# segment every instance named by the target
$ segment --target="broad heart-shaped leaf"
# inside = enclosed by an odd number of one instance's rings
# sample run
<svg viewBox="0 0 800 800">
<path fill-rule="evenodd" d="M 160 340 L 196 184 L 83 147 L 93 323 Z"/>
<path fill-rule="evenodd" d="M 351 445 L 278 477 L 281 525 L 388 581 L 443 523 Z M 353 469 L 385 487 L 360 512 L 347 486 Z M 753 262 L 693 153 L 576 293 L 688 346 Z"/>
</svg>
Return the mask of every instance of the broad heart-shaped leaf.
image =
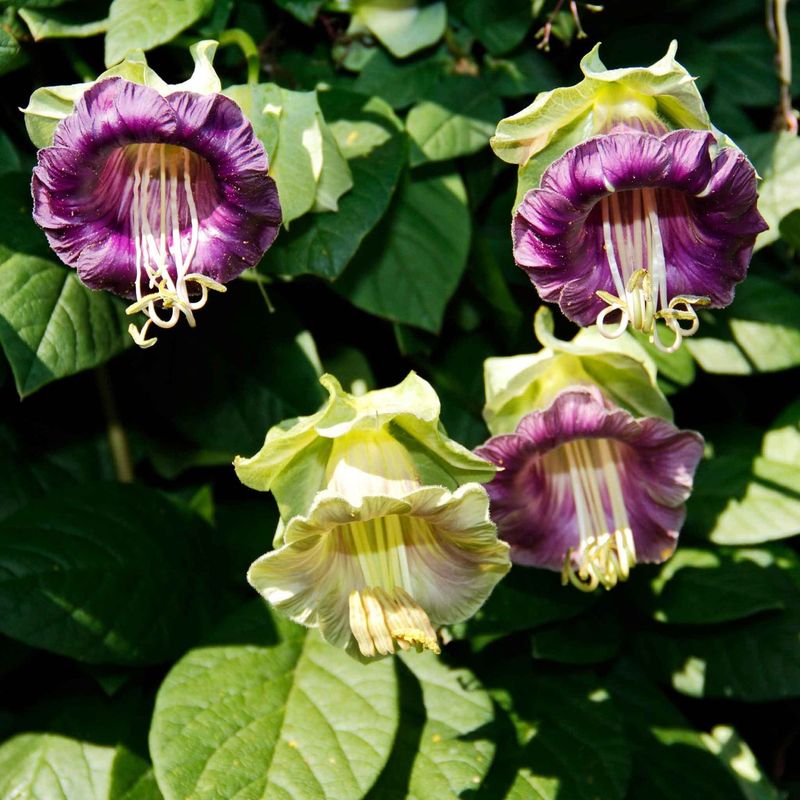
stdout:
<svg viewBox="0 0 800 800">
<path fill-rule="evenodd" d="M 661 568 L 659 575 L 652 582 L 652 612 L 656 619 L 673 624 L 710 624 L 745 618 L 770 610 L 782 610 L 798 589 L 779 565 L 780 555 L 768 549 L 723 548 L 703 549 L 681 546 Z"/>
<path fill-rule="evenodd" d="M 107 293 L 92 291 L 82 285 L 73 271 L 47 257 L 50 251 L 44 236 L 31 219 L 30 174 L 9 173 L 3 177 L 4 188 L 0 195 L 0 343 L 11 366 L 19 394 L 24 397 L 52 381 L 101 364 L 130 345 L 123 302 Z"/>
<path fill-rule="evenodd" d="M 168 660 L 196 641 L 215 615 L 225 593 L 210 573 L 219 558 L 212 532 L 199 518 L 151 490 L 132 485 L 96 484 L 41 498 L 0 523 L 0 631 L 27 644 L 92 663 L 147 664 Z"/>
<path fill-rule="evenodd" d="M 159 690 L 150 735 L 150 747 L 158 783 L 167 800 L 359 800 L 373 784 L 388 756 L 398 723 L 397 686 L 393 663 L 389 658 L 366 666 L 322 641 L 316 632 L 307 633 L 303 628 L 273 616 L 261 601 L 252 601 L 221 625 L 210 645 L 192 650 L 174 666 Z"/>
<path fill-rule="evenodd" d="M 629 746 L 613 701 L 595 675 L 571 672 L 548 676 L 527 660 L 507 661 L 493 665 L 490 688 L 495 700 L 508 713 L 514 731 L 504 731 L 493 763 L 483 785 L 474 796 L 477 800 L 620 800 L 626 796 L 631 766 Z"/>
<path fill-rule="evenodd" d="M 416 146 L 411 151 L 411 165 L 415 166 L 428 160 L 433 161 L 446 160 L 473 153 L 487 146 L 503 110 L 502 103 L 492 90 L 491 84 L 480 79 L 464 76 L 449 76 L 439 81 L 426 99 L 413 107 L 409 112 L 406 123 L 409 135 Z"/>
<path fill-rule="evenodd" d="M 371 32 L 396 56 L 402 58 L 433 44 L 441 38 L 445 31 L 447 16 L 446 4 L 440 0 L 429 4 L 422 4 L 413 0 L 357 0 L 354 21 L 364 26 Z"/>
<path fill-rule="evenodd" d="M 800 533 L 800 428 L 800 406 L 793 404 L 775 421 L 765 435 L 760 453 L 739 452 L 719 456 L 700 464 L 695 482 L 695 490 L 689 502 L 687 526 L 693 533 L 721 544 L 739 545 L 756 544 L 786 538 Z"/>
<path fill-rule="evenodd" d="M 59 692 L 57 677 L 42 699 L 16 720 L 17 735 L 0 745 L 0 800 L 162 800 L 146 752 L 146 732 L 153 700 L 137 688 L 124 691 L 113 699 L 82 691 L 73 681 L 66 692 Z"/>
<path fill-rule="evenodd" d="M 266 255 L 259 269 L 283 275 L 313 274 L 332 280 L 338 277 L 352 258 L 366 235 L 376 225 L 387 209 L 406 157 L 406 144 L 401 124 L 384 100 L 340 91 L 332 91 L 320 94 L 320 105 L 343 152 L 348 156 L 354 187 L 340 199 L 337 213 L 308 215 L 292 224 L 290 230 L 283 233 Z M 362 151 L 353 149 L 363 143 Z"/>
<path fill-rule="evenodd" d="M 390 758 L 381 776 L 367 796 L 367 800 L 458 800 L 467 791 L 476 789 L 488 769 L 494 754 L 494 743 L 488 738 L 488 728 L 494 717 L 491 699 L 472 673 L 465 669 L 452 669 L 431 653 L 400 655 L 398 660 L 400 697 L 400 719 L 397 738 Z"/>
<path fill-rule="evenodd" d="M 759 195 L 758 208 L 769 225 L 769 229 L 758 236 L 756 243 L 756 249 L 766 246 L 779 238 L 779 226 L 782 219 L 794 210 L 800 208 L 800 141 L 797 136 L 787 133 L 764 133 L 742 139 L 738 143 L 748 155 L 762 179 L 758 185 Z"/>
<path fill-rule="evenodd" d="M 105 62 L 108 67 L 120 61 L 132 50 L 140 49 L 146 51 L 169 41 L 176 35 L 210 12 L 213 0 L 113 0 L 109 9 L 108 28 L 105 41 Z"/>
<path fill-rule="evenodd" d="M 269 158 L 271 176 L 275 179 L 279 193 L 284 225 L 310 211 L 336 211 L 340 197 L 351 189 L 353 183 L 349 167 L 328 127 L 319 105 L 317 92 L 295 92 L 273 84 L 233 86 L 226 88 L 224 93 L 238 103 L 252 124 L 257 135 L 263 143 Z"/>
<path fill-rule="evenodd" d="M 742 375 L 786 369 L 800 365 L 800 296 L 789 287 L 759 275 L 752 275 L 737 288 L 734 303 L 727 309 L 702 312 L 699 334 L 686 340 L 686 346 L 700 366 L 709 373 Z"/>
<path fill-rule="evenodd" d="M 74 272 L 49 260 L 19 254 L 15 254 L 0 264 L 0 343 L 12 368 L 18 392 L 22 398 L 52 381 L 101 364 L 127 347 L 129 343 L 126 331 L 128 321 L 124 313 L 124 303 L 106 293 L 89 290 L 81 284 Z"/>
<path fill-rule="evenodd" d="M 456 289 L 466 265 L 471 229 L 464 186 L 457 173 L 443 176 L 411 176 L 399 187 L 386 218 L 366 239 L 346 271 L 335 285 L 336 289 L 357 307 L 373 314 L 435 332 L 440 329 L 446 305 Z"/>
<path fill-rule="evenodd" d="M 0 745 L 0 800 L 163 800 L 149 766 L 143 759 L 130 753 L 123 746 L 115 747 L 48 733 L 29 733 L 17 735 Z"/>
</svg>

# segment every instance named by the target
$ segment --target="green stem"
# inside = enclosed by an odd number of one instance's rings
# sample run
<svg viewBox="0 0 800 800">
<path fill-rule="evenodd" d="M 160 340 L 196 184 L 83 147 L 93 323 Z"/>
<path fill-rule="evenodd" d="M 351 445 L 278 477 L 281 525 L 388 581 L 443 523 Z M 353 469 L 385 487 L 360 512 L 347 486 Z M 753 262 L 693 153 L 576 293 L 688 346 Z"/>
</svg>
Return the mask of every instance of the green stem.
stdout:
<svg viewBox="0 0 800 800">
<path fill-rule="evenodd" d="M 102 365 L 94 370 L 102 408 L 106 421 L 108 442 L 111 453 L 117 480 L 122 483 L 134 483 L 134 471 L 126 432 L 119 419 L 111 382 L 106 367 Z"/>
<path fill-rule="evenodd" d="M 797 113 L 792 106 L 791 86 L 792 76 L 791 43 L 789 29 L 787 21 L 787 8 L 788 0 L 767 0 L 767 7 L 768 26 L 776 44 L 776 64 L 780 85 L 780 101 L 776 116 L 776 127 L 786 130 L 795 135 L 798 131 L 798 122 Z"/>
<path fill-rule="evenodd" d="M 245 57 L 247 64 L 247 82 L 254 85 L 258 83 L 259 79 L 261 64 L 261 57 L 257 46 L 251 36 L 245 31 L 238 28 L 225 30 L 219 37 L 219 46 L 222 47 L 232 45 L 239 47 Z"/>
</svg>

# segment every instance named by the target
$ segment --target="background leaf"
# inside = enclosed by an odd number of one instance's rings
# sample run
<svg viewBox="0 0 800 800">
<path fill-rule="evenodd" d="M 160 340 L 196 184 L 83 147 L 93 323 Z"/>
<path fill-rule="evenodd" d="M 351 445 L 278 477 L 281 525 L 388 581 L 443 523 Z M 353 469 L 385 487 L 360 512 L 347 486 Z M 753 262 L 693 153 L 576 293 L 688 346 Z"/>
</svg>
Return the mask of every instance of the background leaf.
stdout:
<svg viewBox="0 0 800 800">
<path fill-rule="evenodd" d="M 391 660 L 379 661 L 366 669 L 351 657 L 293 623 L 271 617 L 262 601 L 249 603 L 217 631 L 216 644 L 190 651 L 173 669 L 159 692 L 149 741 L 158 781 L 166 800 L 191 796 L 197 800 L 272 796 L 296 800 L 344 800 L 360 798 L 373 783 L 389 753 L 397 722 L 396 680 Z"/>
<path fill-rule="evenodd" d="M 54 494 L 19 511 L 0 524 L 0 631 L 29 644 L 89 662 L 135 664 L 158 662 L 173 657 L 200 635 L 224 600 L 223 592 L 211 590 L 215 548 L 210 532 L 200 520 L 150 489 L 109 484 L 70 490 L 62 495 Z"/>
</svg>

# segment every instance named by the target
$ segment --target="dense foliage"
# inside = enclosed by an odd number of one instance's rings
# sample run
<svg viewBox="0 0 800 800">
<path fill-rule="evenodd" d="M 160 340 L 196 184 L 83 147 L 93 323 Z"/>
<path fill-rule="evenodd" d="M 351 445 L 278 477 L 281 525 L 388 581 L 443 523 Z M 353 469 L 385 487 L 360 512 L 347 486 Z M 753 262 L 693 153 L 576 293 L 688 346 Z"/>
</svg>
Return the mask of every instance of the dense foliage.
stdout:
<svg viewBox="0 0 800 800">
<path fill-rule="evenodd" d="M 580 6 L 582 39 L 568 5 L 516 0 L 391 0 L 0 0 L 0 174 L 0 404 L 0 738 L 0 800 L 243 800 L 447 800 L 601 800 L 644 799 L 761 800 L 800 795 L 800 559 L 794 538 L 800 531 L 800 148 L 775 65 L 776 46 L 757 0 Z M 678 549 L 663 565 L 639 565 L 612 591 L 579 592 L 553 572 L 515 565 L 474 618 L 447 628 L 441 656 L 413 651 L 366 665 L 269 609 L 244 580 L 249 564 L 269 549 L 279 516 L 273 497 L 242 486 L 230 462 L 258 452 L 268 428 L 287 418 L 314 413 L 326 397 L 318 377 L 329 371 L 348 389 L 398 384 L 412 368 L 437 389 L 448 436 L 471 449 L 485 442 L 483 359 L 537 351 L 531 323 L 541 301 L 512 256 L 509 228 L 518 175 L 488 147 L 499 120 L 525 107 L 538 92 L 577 83 L 579 59 L 598 41 L 608 66 L 648 65 L 661 58 L 673 38 L 714 122 L 747 154 L 760 174 L 759 207 L 770 228 L 759 236 L 749 275 L 728 309 L 701 312 L 701 330 L 674 354 L 663 354 L 637 333 L 640 358 L 655 365 L 679 427 L 701 431 L 706 442 Z M 54 128 L 19 112 L 40 87 L 88 82 L 139 49 L 164 80 L 178 84 L 192 73 L 188 46 L 209 38 L 221 42 L 214 62 L 225 95 L 240 105 L 266 149 L 282 206 L 283 228 L 260 263 L 210 299 L 196 326 L 162 331 L 154 348 L 137 349 L 127 332 L 126 300 L 88 288 L 56 256 L 32 218 L 31 171 Z M 800 10 L 790 6 L 782 53 L 789 38 L 800 48 Z M 556 335 L 569 340 L 577 330 L 554 308 Z"/>
</svg>

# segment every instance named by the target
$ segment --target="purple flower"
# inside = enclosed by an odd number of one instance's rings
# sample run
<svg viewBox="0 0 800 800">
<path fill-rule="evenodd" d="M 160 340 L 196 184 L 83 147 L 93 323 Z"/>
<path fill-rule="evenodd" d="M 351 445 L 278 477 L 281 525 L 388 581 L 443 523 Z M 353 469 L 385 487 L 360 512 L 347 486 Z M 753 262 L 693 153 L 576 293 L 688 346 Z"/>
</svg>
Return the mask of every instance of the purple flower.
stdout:
<svg viewBox="0 0 800 800">
<path fill-rule="evenodd" d="M 685 516 L 684 503 L 691 492 L 694 472 L 703 452 L 703 438 L 696 432 L 679 430 L 669 422 L 657 417 L 634 418 L 631 414 L 608 403 L 596 387 L 577 387 L 562 391 L 548 408 L 530 413 L 521 420 L 514 434 L 494 436 L 475 452 L 502 468 L 488 486 L 492 517 L 502 537 L 511 545 L 511 559 L 517 563 L 562 571 L 563 581 L 591 591 L 600 583 L 608 589 L 627 577 L 632 566 L 638 562 L 662 562 L 672 554 Z"/>
<path fill-rule="evenodd" d="M 33 176 L 34 219 L 44 230 L 53 249 L 65 263 L 77 269 L 80 280 L 93 289 L 104 289 L 137 301 L 127 309 L 129 314 L 144 310 L 148 318 L 141 331 L 131 324 L 130 333 L 141 347 L 156 343 L 145 335 L 151 323 L 163 328 L 174 326 L 182 313 L 193 327 L 195 311 L 205 305 L 209 289 L 225 291 L 224 284 L 258 262 L 277 234 L 282 217 L 276 187 L 268 172 L 267 154 L 238 105 L 224 95 L 178 91 L 164 96 L 153 88 L 118 78 L 100 80 L 83 94 L 72 113 L 58 124 L 52 146 L 40 150 Z"/>
<path fill-rule="evenodd" d="M 565 315 L 583 327 L 595 323 L 607 338 L 619 337 L 629 325 L 649 335 L 658 348 L 670 353 L 698 329 L 697 306 L 723 307 L 733 302 L 734 286 L 745 278 L 756 235 L 768 227 L 756 208 L 756 174 L 744 155 L 734 147 L 718 148 L 713 135 L 707 131 L 680 130 L 660 135 L 619 127 L 610 133 L 591 138 L 571 148 L 544 171 L 539 188 L 527 192 L 513 221 L 514 256 L 518 265 L 525 270 L 545 301 L 558 302 Z M 656 323 L 660 319 L 675 335 L 670 345 L 661 341 Z"/>
</svg>

